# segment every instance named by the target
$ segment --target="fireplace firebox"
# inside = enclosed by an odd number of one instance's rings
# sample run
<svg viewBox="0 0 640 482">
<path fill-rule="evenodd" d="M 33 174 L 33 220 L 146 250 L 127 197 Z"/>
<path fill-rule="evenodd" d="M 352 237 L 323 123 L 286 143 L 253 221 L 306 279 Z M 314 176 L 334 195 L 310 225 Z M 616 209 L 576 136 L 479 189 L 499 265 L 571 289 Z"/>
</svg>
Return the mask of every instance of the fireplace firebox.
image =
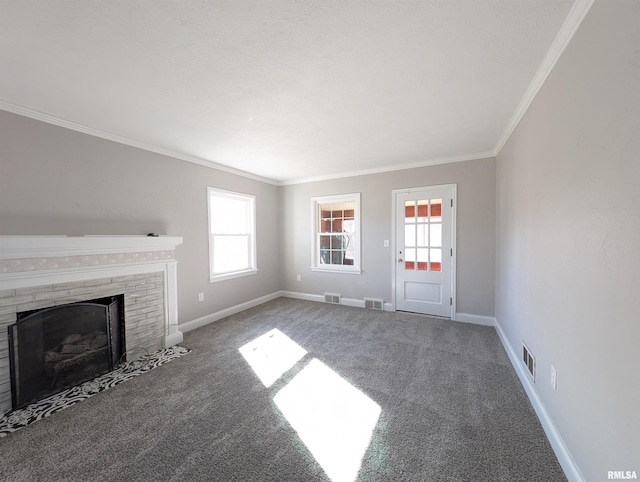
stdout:
<svg viewBox="0 0 640 482">
<path fill-rule="evenodd" d="M 111 371 L 124 359 L 125 348 L 124 333 L 124 295 L 109 297 L 51 307 L 17 314 L 17 322 L 9 326 L 9 351 L 12 394 L 12 406 L 14 410 Z"/>
</svg>

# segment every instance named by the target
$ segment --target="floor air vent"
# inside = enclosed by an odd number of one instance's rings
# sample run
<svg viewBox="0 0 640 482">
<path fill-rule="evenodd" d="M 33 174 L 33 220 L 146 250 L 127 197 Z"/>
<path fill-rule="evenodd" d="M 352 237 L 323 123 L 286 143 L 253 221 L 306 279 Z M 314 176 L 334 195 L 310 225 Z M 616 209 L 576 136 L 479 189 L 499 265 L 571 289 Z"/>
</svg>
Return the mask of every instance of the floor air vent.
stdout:
<svg viewBox="0 0 640 482">
<path fill-rule="evenodd" d="M 378 310 L 383 310 L 384 308 L 384 301 L 381 299 L 365 298 L 365 308 L 369 309 Z"/>
<path fill-rule="evenodd" d="M 340 304 L 341 302 L 341 296 L 340 294 L 332 293 L 325 293 L 324 296 L 325 302 L 335 304 Z"/>
<path fill-rule="evenodd" d="M 535 382 L 535 358 L 523 341 L 522 346 L 522 360 L 531 376 Z"/>
</svg>

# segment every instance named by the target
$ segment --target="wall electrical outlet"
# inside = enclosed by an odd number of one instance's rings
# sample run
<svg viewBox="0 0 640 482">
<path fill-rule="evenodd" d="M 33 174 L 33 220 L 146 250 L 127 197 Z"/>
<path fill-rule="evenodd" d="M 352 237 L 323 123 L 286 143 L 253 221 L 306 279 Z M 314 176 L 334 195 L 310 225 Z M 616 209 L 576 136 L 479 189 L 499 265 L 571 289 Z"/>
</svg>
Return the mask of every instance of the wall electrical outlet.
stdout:
<svg viewBox="0 0 640 482">
<path fill-rule="evenodd" d="M 199 302 L 203 302 L 204 300 L 204 293 L 199 293 L 198 296 L 198 300 Z"/>
<path fill-rule="evenodd" d="M 555 391 L 557 388 L 557 372 L 554 366 L 552 364 L 551 366 L 551 377 L 550 379 L 551 385 Z"/>
<path fill-rule="evenodd" d="M 301 276 L 299 273 L 296 277 L 297 281 L 301 281 Z"/>
</svg>

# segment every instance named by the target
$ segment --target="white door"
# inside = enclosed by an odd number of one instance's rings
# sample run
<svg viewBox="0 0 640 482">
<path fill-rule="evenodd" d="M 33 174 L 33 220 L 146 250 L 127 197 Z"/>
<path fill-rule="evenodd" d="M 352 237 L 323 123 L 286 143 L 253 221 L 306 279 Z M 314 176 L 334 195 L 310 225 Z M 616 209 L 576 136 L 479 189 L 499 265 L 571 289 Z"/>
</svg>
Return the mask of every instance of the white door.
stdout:
<svg viewBox="0 0 640 482">
<path fill-rule="evenodd" d="M 426 188 L 394 191 L 396 228 L 395 257 L 395 277 L 396 309 L 399 310 L 446 317 L 452 317 L 453 291 L 452 285 L 453 275 L 454 209 L 455 185 Z"/>
</svg>

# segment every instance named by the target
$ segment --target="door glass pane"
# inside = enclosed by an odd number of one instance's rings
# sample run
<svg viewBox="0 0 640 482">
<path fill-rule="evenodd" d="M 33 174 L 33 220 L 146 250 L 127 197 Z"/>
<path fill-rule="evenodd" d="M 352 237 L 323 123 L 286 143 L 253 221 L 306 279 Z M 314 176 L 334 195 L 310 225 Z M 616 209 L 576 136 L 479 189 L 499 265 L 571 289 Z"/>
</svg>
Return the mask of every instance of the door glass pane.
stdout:
<svg viewBox="0 0 640 482">
<path fill-rule="evenodd" d="M 406 249 L 405 254 L 405 259 L 408 261 L 415 261 L 416 259 L 416 250 L 412 248 L 413 249 Z"/>
<path fill-rule="evenodd" d="M 441 222 L 442 220 L 442 199 L 432 199 L 431 202 L 431 208 L 430 212 L 431 216 L 431 221 L 434 222 Z"/>
<path fill-rule="evenodd" d="M 417 269 L 420 270 L 427 270 L 428 252 L 429 251 L 425 248 L 418 248 L 417 251 Z"/>
<path fill-rule="evenodd" d="M 405 249 L 405 269 L 408 270 L 415 270 L 416 252 L 415 248 Z"/>
<path fill-rule="evenodd" d="M 430 247 L 442 247 L 442 225 L 438 223 L 433 223 L 435 224 L 430 224 L 429 228 L 430 234 Z"/>
<path fill-rule="evenodd" d="M 427 234 L 428 233 L 427 228 L 427 224 L 420 224 L 418 225 L 417 226 L 417 246 L 424 247 L 429 246 Z"/>
<path fill-rule="evenodd" d="M 413 247 L 416 246 L 415 241 L 416 228 L 415 224 L 411 225 L 405 225 L 405 246 Z"/>
<path fill-rule="evenodd" d="M 419 200 L 417 201 L 418 207 L 418 222 L 427 222 L 428 206 L 429 201 L 427 200 Z"/>
<path fill-rule="evenodd" d="M 442 255 L 442 249 L 436 248 L 438 249 L 433 249 L 428 250 L 430 251 L 431 271 L 441 271 Z"/>
<path fill-rule="evenodd" d="M 412 201 L 405 201 L 404 205 L 405 213 L 405 270 L 442 271 L 443 243 L 442 209 L 444 200 L 440 198 L 433 199 L 423 199 Z"/>
<path fill-rule="evenodd" d="M 405 204 L 405 223 L 411 223 L 415 222 L 415 202 L 413 201 L 406 201 Z"/>
</svg>

